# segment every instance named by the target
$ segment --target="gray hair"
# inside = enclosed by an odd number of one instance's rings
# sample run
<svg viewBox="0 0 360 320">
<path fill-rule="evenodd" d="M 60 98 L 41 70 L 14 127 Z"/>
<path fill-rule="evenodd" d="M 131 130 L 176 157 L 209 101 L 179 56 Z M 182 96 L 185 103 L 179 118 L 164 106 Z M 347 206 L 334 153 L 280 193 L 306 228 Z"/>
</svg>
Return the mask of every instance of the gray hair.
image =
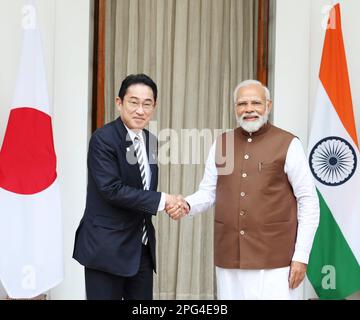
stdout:
<svg viewBox="0 0 360 320">
<path fill-rule="evenodd" d="M 234 104 L 236 104 L 237 100 L 237 94 L 239 90 L 240 89 L 247 86 L 252 85 L 254 84 L 259 85 L 264 89 L 266 100 L 270 100 L 270 90 L 259 81 L 250 79 L 241 82 L 238 84 L 234 91 Z"/>
</svg>

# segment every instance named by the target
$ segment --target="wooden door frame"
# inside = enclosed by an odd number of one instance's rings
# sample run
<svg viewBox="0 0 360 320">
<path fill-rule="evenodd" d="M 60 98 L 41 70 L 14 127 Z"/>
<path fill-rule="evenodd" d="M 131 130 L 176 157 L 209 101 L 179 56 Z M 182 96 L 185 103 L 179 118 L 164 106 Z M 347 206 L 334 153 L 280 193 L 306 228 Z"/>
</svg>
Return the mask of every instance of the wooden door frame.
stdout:
<svg viewBox="0 0 360 320">
<path fill-rule="evenodd" d="M 106 35 L 105 31 L 106 11 L 106 0 L 94 0 L 94 38 L 93 61 L 93 75 L 92 98 L 92 132 L 104 125 L 105 121 L 105 54 L 105 50 L 106 42 L 105 44 Z"/>
<path fill-rule="evenodd" d="M 92 132 L 103 126 L 105 121 L 105 48 L 106 44 L 105 41 L 106 35 L 105 31 L 106 9 L 106 0 L 94 0 L 94 7 L 95 11 L 94 16 L 94 50 L 93 54 L 94 58 L 93 63 L 93 81 L 92 104 Z M 269 45 L 269 0 L 258 0 L 258 21 L 257 44 L 257 79 L 267 86 L 268 84 Z"/>
<path fill-rule="evenodd" d="M 269 63 L 269 18 L 270 10 L 269 12 L 270 4 L 270 0 L 258 0 L 258 21 L 257 44 L 257 79 L 265 85 L 268 86 L 268 77 L 269 69 L 268 67 Z"/>
</svg>

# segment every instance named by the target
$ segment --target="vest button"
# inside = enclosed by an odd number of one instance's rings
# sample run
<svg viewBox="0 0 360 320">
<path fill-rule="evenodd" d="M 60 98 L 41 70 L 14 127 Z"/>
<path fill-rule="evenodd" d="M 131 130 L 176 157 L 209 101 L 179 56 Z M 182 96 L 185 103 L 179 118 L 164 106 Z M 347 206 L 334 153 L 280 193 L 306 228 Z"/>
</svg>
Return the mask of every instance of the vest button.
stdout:
<svg viewBox="0 0 360 320">
<path fill-rule="evenodd" d="M 244 172 L 242 175 L 243 178 L 246 178 L 247 176 L 246 172 L 245 174 Z"/>
<path fill-rule="evenodd" d="M 247 153 L 244 157 L 245 160 L 248 160 L 250 157 Z"/>
<path fill-rule="evenodd" d="M 245 197 L 245 192 L 241 192 L 240 196 L 241 194 L 241 197 Z"/>
<path fill-rule="evenodd" d="M 244 216 L 245 215 L 245 211 L 241 210 L 243 211 L 240 211 L 240 216 Z"/>
<path fill-rule="evenodd" d="M 252 138 L 248 138 L 247 142 L 248 141 L 250 143 L 254 140 Z"/>
<path fill-rule="evenodd" d="M 240 232 L 240 236 L 241 234 L 242 236 L 246 234 L 245 233 L 242 229 Z"/>
</svg>

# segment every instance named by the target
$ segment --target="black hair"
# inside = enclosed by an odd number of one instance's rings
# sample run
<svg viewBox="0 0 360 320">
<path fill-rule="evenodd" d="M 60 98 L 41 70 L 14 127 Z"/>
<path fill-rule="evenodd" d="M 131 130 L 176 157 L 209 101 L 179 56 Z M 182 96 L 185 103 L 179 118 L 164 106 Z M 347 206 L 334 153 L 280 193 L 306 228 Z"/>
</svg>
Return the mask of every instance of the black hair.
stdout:
<svg viewBox="0 0 360 320">
<path fill-rule="evenodd" d="M 150 87 L 152 89 L 155 102 L 156 102 L 157 98 L 157 86 L 153 80 L 148 76 L 144 74 L 131 74 L 126 77 L 123 81 L 120 88 L 118 96 L 119 96 L 122 101 L 123 101 L 124 97 L 126 94 L 127 89 L 132 85 L 137 84 L 143 84 Z"/>
</svg>

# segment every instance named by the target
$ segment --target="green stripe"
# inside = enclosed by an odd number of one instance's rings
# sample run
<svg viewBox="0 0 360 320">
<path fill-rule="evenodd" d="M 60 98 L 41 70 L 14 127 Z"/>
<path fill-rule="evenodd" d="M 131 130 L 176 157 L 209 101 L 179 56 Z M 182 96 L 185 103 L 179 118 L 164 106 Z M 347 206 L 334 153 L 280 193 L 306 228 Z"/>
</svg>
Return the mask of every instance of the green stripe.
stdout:
<svg viewBox="0 0 360 320">
<path fill-rule="evenodd" d="M 316 233 L 310 257 L 307 275 L 315 290 L 320 299 L 343 299 L 360 290 L 360 267 L 351 249 L 345 239 L 330 210 L 319 191 L 318 195 L 320 203 L 320 223 Z M 335 267 L 335 289 L 323 287 L 322 282 L 329 285 L 329 268 L 325 266 L 331 266 Z"/>
</svg>

